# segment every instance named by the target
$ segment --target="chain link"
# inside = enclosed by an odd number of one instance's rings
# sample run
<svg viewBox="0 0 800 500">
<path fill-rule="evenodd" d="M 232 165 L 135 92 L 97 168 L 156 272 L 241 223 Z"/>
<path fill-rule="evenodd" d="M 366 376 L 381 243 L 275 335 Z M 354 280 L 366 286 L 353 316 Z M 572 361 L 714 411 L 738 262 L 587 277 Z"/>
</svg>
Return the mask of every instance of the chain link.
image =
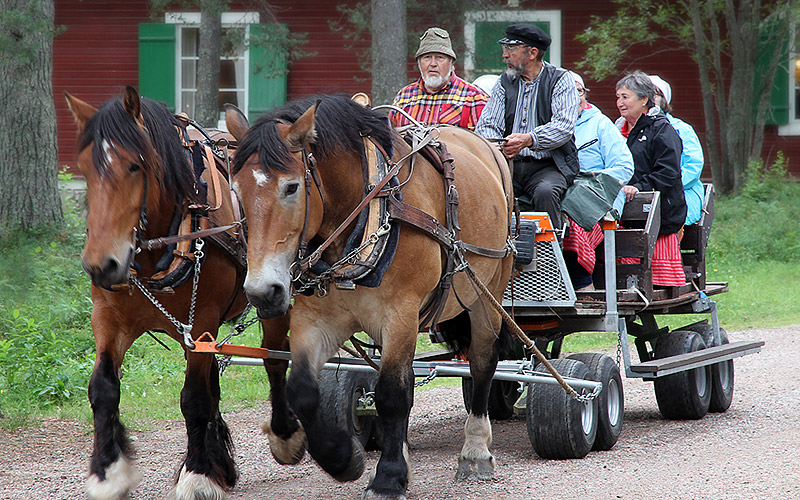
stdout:
<svg viewBox="0 0 800 500">
<path fill-rule="evenodd" d="M 437 373 L 436 368 L 433 368 L 427 376 L 421 380 L 414 383 L 415 388 L 423 386 L 431 382 L 436 378 L 438 374 Z"/>
</svg>

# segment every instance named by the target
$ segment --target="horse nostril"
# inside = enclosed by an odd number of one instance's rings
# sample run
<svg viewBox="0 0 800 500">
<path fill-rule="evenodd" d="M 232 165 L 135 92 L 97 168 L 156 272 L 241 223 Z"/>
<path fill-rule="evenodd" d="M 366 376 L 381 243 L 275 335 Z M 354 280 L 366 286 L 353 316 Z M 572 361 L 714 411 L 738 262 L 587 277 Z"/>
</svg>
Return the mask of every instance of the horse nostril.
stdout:
<svg viewBox="0 0 800 500">
<path fill-rule="evenodd" d="M 268 301 L 273 303 L 282 301 L 284 292 L 284 287 L 279 284 L 274 284 L 266 288 L 265 295 L 265 299 Z"/>
<path fill-rule="evenodd" d="M 105 263 L 102 270 L 102 274 L 107 276 L 115 274 L 118 270 L 120 266 L 119 262 L 114 258 L 108 258 Z"/>
</svg>

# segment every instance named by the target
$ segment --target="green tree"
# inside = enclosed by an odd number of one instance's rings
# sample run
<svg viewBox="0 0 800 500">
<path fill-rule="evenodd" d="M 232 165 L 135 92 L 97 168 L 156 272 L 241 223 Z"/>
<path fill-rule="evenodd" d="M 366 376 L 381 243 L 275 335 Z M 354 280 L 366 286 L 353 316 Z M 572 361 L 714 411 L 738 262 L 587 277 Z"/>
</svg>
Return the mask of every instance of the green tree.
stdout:
<svg viewBox="0 0 800 500">
<path fill-rule="evenodd" d="M 52 69 L 53 39 L 56 34 L 54 26 L 54 0 L 0 0 L 0 149 L 3 153 L 0 160 L 0 225 L 30 229 L 63 221 L 63 217 L 57 182 L 56 118 L 52 90 Z"/>
<path fill-rule="evenodd" d="M 799 0 L 674 0 L 669 2 L 646 0 L 631 3 L 625 0 L 614 0 L 619 6 L 618 11 L 610 18 L 593 17 L 589 27 L 577 38 L 588 46 L 586 57 L 578 66 L 598 80 L 618 73 L 631 48 L 644 45 L 688 50 L 697 66 L 702 93 L 706 128 L 706 152 L 716 187 L 723 193 L 738 192 L 745 180 L 745 170 L 749 162 L 760 158 L 769 106 L 769 94 L 780 63 L 786 58 L 791 24 L 798 21 Z"/>
</svg>

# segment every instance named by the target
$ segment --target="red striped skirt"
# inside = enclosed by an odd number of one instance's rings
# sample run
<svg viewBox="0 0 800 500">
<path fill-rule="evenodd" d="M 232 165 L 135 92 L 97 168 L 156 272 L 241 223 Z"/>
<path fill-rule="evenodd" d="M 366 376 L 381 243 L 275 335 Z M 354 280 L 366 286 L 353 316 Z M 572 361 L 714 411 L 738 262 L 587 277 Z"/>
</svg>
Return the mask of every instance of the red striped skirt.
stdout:
<svg viewBox="0 0 800 500">
<path fill-rule="evenodd" d="M 657 239 L 652 259 L 653 281 L 653 285 L 666 286 L 679 286 L 686 283 L 686 278 L 682 263 L 678 235 L 676 232 L 671 234 L 661 235 Z M 622 264 L 639 264 L 640 258 L 619 258 L 618 262 Z"/>
<path fill-rule="evenodd" d="M 587 232 L 571 219 L 569 219 L 570 229 L 568 234 L 563 241 L 563 249 L 566 251 L 575 251 L 577 255 L 577 261 L 590 274 L 593 272 L 596 260 L 595 248 L 603 241 L 604 235 L 599 223 L 594 225 L 591 231 Z"/>
</svg>

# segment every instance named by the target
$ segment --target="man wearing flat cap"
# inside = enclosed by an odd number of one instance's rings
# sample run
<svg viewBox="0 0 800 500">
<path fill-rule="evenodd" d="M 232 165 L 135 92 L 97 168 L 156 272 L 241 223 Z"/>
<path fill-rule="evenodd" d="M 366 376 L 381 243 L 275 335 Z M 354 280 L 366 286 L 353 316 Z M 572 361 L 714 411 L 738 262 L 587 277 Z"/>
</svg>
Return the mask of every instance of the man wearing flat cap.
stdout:
<svg viewBox="0 0 800 500">
<path fill-rule="evenodd" d="M 484 92 L 455 75 L 454 67 L 456 56 L 453 50 L 448 32 L 442 28 L 434 27 L 427 29 L 420 39 L 420 46 L 416 53 L 416 58 L 421 75 L 419 79 L 399 91 L 393 104 L 402 109 L 417 121 L 428 124 L 449 124 L 471 129 L 475 127 L 488 98 Z M 411 124 L 410 120 L 400 112 L 392 111 L 389 116 L 395 127 Z"/>
<path fill-rule="evenodd" d="M 489 139 L 501 139 L 501 150 L 506 157 L 514 160 L 514 190 L 516 196 L 529 195 L 534 211 L 547 211 L 555 227 L 561 227 L 560 201 L 564 193 L 579 171 L 578 157 L 573 135 L 580 108 L 580 102 L 575 82 L 566 70 L 552 65 L 542 59 L 551 42 L 551 37 L 537 26 L 528 24 L 516 24 L 507 27 L 506 36 L 497 42 L 501 44 L 503 58 L 508 68 L 493 88 L 490 97 L 476 128 L 477 133 Z"/>
</svg>

